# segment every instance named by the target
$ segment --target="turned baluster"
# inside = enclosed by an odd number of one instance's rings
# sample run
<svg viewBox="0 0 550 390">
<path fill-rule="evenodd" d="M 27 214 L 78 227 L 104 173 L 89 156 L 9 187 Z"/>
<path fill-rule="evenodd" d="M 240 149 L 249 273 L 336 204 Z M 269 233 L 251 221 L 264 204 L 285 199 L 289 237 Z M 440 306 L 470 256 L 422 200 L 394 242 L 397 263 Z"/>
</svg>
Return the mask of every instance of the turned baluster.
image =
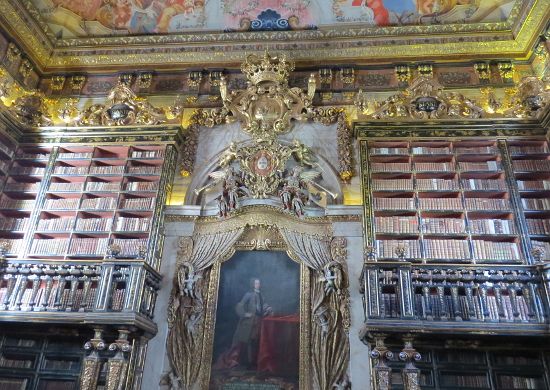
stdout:
<svg viewBox="0 0 550 390">
<path fill-rule="evenodd" d="M 28 310 L 31 311 L 34 309 L 36 297 L 39 290 L 40 284 L 40 279 L 39 275 L 33 275 L 32 278 L 32 291 L 29 303 L 28 304 Z"/>
<path fill-rule="evenodd" d="M 66 284 L 66 277 L 63 275 L 59 275 L 57 278 L 58 282 L 55 294 L 55 298 L 54 305 L 56 311 L 58 311 L 62 309 L 61 305 L 62 305 L 63 292 L 64 292 Z"/>
<path fill-rule="evenodd" d="M 21 310 L 23 296 L 26 290 L 28 276 L 25 274 L 21 274 L 23 275 L 19 275 L 19 280 L 16 286 L 15 290 L 15 297 L 16 295 L 15 304 L 15 310 Z"/>
<path fill-rule="evenodd" d="M 479 299 L 481 308 L 481 312 L 482 316 L 481 320 L 484 321 L 490 317 L 489 314 L 488 304 L 487 299 L 487 287 L 485 284 L 481 284 L 478 289 L 479 293 Z"/>
<path fill-rule="evenodd" d="M 501 288 L 500 284 L 496 284 L 493 288 L 493 290 L 495 297 L 497 305 L 498 321 L 502 321 L 505 317 L 504 308 L 504 302 L 502 297 Z"/>
<path fill-rule="evenodd" d="M 428 286 L 423 286 L 422 289 L 422 293 L 424 302 L 424 306 L 425 310 L 424 311 L 424 315 L 427 320 L 433 320 L 432 311 L 430 300 L 430 287 Z"/>
<path fill-rule="evenodd" d="M 44 311 L 48 309 L 50 298 L 52 292 L 53 286 L 54 281 L 52 276 L 48 275 L 47 274 L 44 278 L 46 282 L 44 292 L 41 303 L 40 307 L 40 311 Z"/>
<path fill-rule="evenodd" d="M 533 320 L 535 316 L 534 309 L 534 305 L 535 307 L 531 294 L 530 289 L 528 284 L 524 284 L 522 287 L 522 294 L 526 304 L 527 309 L 527 313 L 529 321 Z"/>
<path fill-rule="evenodd" d="M 514 321 L 521 321 L 517 299 L 517 285 L 516 283 L 512 283 L 508 285 L 508 290 L 514 318 Z"/>
<path fill-rule="evenodd" d="M 455 320 L 458 321 L 463 321 L 459 298 L 458 287 L 457 285 L 452 285 L 450 288 L 452 301 L 454 310 Z"/>
<path fill-rule="evenodd" d="M 436 287 L 439 304 L 440 310 L 440 319 L 445 320 L 448 318 L 447 308 L 446 305 L 444 293 L 444 288 L 441 284 Z"/>
<path fill-rule="evenodd" d="M 6 291 L 2 304 L 0 307 L 1 310 L 9 310 L 10 302 L 13 291 L 15 286 L 16 280 L 16 276 L 14 275 L 8 275 L 4 277 L 7 279 L 7 284 Z"/>
<path fill-rule="evenodd" d="M 79 282 L 78 278 L 74 276 L 70 276 L 70 291 L 66 306 L 65 311 L 69 312 L 73 310 L 74 301 Z"/>
</svg>

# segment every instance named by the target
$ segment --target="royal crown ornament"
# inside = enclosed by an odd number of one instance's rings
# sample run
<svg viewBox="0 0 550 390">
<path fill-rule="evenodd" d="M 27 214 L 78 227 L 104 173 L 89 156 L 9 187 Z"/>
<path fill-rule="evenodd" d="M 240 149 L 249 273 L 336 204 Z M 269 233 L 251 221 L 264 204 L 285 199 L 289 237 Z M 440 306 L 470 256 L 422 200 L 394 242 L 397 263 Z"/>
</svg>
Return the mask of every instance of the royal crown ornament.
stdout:
<svg viewBox="0 0 550 390">
<path fill-rule="evenodd" d="M 270 56 L 267 52 L 261 57 L 250 55 L 240 68 L 249 80 L 247 89 L 229 92 L 226 78 L 222 77 L 220 81 L 220 93 L 224 107 L 229 113 L 227 121 L 240 121 L 244 130 L 248 133 L 258 142 L 272 141 L 276 139 L 277 135 L 289 132 L 292 127 L 291 120 L 307 120 L 312 112 L 312 100 L 315 93 L 316 83 L 315 76 L 311 75 L 308 81 L 308 89 L 306 93 L 299 88 L 289 88 L 288 83 L 289 74 L 294 68 L 294 64 L 284 56 Z"/>
<path fill-rule="evenodd" d="M 285 55 L 271 57 L 267 51 L 265 51 L 263 56 L 258 56 L 254 54 L 249 55 L 241 66 L 242 73 L 245 74 L 250 83 L 257 85 L 262 82 L 269 81 L 280 84 L 287 84 L 291 72 L 294 70 L 295 66 L 293 61 L 287 59 Z"/>
</svg>

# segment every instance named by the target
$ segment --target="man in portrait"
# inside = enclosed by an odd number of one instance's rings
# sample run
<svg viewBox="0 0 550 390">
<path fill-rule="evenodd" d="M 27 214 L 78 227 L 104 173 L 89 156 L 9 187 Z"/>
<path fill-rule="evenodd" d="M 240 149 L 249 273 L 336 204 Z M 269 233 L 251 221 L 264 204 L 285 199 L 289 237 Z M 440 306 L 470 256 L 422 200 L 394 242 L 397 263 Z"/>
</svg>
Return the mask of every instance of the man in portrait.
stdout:
<svg viewBox="0 0 550 390">
<path fill-rule="evenodd" d="M 257 365 L 257 361 L 260 333 L 261 322 L 263 318 L 272 314 L 272 308 L 265 303 L 262 296 L 260 279 L 254 277 L 251 281 L 250 290 L 246 292 L 238 304 L 235 309 L 239 318 L 239 321 L 233 339 L 233 344 L 239 353 L 239 364 L 249 369 L 255 369 Z"/>
</svg>

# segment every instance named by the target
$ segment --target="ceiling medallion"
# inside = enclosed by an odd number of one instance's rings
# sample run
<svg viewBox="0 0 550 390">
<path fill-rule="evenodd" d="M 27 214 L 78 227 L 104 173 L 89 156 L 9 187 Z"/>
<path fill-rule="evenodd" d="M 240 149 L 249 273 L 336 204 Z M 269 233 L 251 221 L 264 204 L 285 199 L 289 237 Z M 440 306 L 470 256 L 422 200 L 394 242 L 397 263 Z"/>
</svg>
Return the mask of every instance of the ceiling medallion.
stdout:
<svg viewBox="0 0 550 390">
<path fill-rule="evenodd" d="M 220 218 L 239 208 L 241 198 L 252 198 L 256 199 L 279 198 L 283 209 L 300 217 L 305 214 L 305 205 L 317 202 L 321 197 L 319 191 L 334 199 L 336 195 L 316 182 L 321 176 L 321 172 L 315 169 L 317 165 L 310 149 L 296 140 L 290 144 L 279 143 L 278 136 L 289 132 L 292 128 L 291 120 L 306 120 L 313 115 L 312 99 L 315 92 L 315 76 L 310 76 L 307 93 L 298 88 L 289 88 L 288 80 L 295 64 L 284 56 L 271 56 L 266 52 L 261 58 L 255 55 L 249 56 L 240 68 L 248 80 L 248 87 L 244 90 L 228 92 L 225 77 L 220 80 L 220 91 L 225 110 L 229 121 L 239 121 L 246 132 L 252 137 L 251 141 L 239 147 L 233 142 L 220 159 L 218 168 L 209 174 L 210 182 L 203 187 L 195 190 L 197 195 L 203 191 L 218 186 L 221 182 L 221 192 L 217 198 Z"/>
</svg>

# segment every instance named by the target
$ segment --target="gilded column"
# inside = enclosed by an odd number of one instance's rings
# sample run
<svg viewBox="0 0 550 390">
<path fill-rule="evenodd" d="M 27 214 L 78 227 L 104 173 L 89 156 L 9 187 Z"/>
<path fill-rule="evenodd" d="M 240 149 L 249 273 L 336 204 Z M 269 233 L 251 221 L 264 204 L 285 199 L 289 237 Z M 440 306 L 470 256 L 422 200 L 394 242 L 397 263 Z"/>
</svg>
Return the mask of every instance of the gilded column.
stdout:
<svg viewBox="0 0 550 390">
<path fill-rule="evenodd" d="M 375 385 L 376 390 L 390 390 L 392 386 L 391 385 L 392 369 L 387 365 L 387 361 L 393 357 L 393 353 L 386 347 L 384 342 L 386 337 L 386 334 L 374 334 L 375 346 L 371 353 L 371 358 L 375 360 L 375 365 L 373 366 Z"/>
<path fill-rule="evenodd" d="M 119 336 L 117 340 L 109 346 L 109 351 L 115 352 L 115 355 L 108 360 L 108 366 L 106 384 L 106 390 L 122 390 L 126 389 L 126 380 L 128 368 L 128 354 L 132 348 L 128 340 L 129 331 L 124 329 L 119 329 Z"/>
<path fill-rule="evenodd" d="M 415 366 L 415 362 L 421 360 L 421 355 L 414 348 L 412 344 L 413 338 L 410 334 L 403 336 L 404 346 L 403 350 L 400 352 L 399 357 L 404 363 L 405 361 L 405 366 L 402 371 L 403 382 L 405 390 L 420 390 L 420 370 Z"/>
<path fill-rule="evenodd" d="M 80 390 L 96 390 L 100 370 L 101 362 L 99 352 L 105 349 L 105 344 L 102 338 L 103 329 L 97 327 L 94 331 L 94 338 L 84 344 L 84 349 L 89 352 L 89 355 L 84 359 L 80 379 Z"/>
</svg>

